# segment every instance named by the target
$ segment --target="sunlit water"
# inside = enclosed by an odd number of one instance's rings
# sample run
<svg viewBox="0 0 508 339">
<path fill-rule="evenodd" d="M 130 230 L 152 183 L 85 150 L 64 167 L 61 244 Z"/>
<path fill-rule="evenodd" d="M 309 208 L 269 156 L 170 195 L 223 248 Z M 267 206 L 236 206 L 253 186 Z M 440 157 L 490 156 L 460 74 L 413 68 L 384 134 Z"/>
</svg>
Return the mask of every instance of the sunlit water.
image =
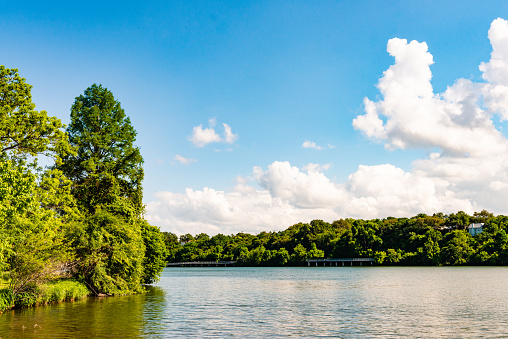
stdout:
<svg viewBox="0 0 508 339">
<path fill-rule="evenodd" d="M 315 337 L 366 338 L 377 337 L 467 338 L 481 337 L 490 338 L 508 336 L 508 295 L 505 290 L 508 279 L 508 267 L 342 267 L 262 268 L 227 268 L 168 268 L 164 270 L 161 281 L 146 294 L 126 297 L 92 298 L 82 301 L 6 312 L 0 316 L 0 338 L 81 338 L 108 337 L 112 338 L 225 337 Z"/>
</svg>

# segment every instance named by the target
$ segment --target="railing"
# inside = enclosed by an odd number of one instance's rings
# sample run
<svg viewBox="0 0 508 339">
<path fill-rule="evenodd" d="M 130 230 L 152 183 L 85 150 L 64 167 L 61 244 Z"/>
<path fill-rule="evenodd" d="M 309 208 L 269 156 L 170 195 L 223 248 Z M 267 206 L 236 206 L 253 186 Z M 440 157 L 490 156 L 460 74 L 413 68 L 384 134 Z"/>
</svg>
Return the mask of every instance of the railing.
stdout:
<svg viewBox="0 0 508 339">
<path fill-rule="evenodd" d="M 234 265 L 237 261 L 196 261 L 192 262 L 185 262 L 167 263 L 166 266 L 222 266 L 222 265 L 226 266 L 230 266 Z"/>
<path fill-rule="evenodd" d="M 315 258 L 313 259 L 309 259 L 306 261 L 317 262 L 364 262 L 371 262 L 375 261 L 374 258 L 325 258 Z"/>
<path fill-rule="evenodd" d="M 319 266 L 321 263 L 321 266 L 327 266 L 327 262 L 330 267 L 334 262 L 336 267 L 337 265 L 338 267 L 338 263 L 342 263 L 342 266 L 345 266 L 345 263 L 349 263 L 351 267 L 352 265 L 353 267 L 353 263 L 358 263 L 360 267 L 361 265 L 362 267 L 364 262 L 370 262 L 370 266 L 371 265 L 375 262 L 374 258 L 325 258 L 327 259 L 321 258 L 316 258 L 312 259 L 307 259 L 308 266 L 311 266 L 311 263 L 316 265 L 314 266 Z"/>
</svg>

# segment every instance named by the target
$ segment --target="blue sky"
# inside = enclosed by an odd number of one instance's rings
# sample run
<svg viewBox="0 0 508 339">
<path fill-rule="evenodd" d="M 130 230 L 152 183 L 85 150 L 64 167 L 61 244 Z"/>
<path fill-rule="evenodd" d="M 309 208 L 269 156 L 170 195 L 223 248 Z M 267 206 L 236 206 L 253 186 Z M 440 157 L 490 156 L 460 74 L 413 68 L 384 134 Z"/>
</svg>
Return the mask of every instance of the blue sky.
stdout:
<svg viewBox="0 0 508 339">
<path fill-rule="evenodd" d="M 504 84 L 486 74 L 502 74 L 494 67 L 483 72 L 478 67 L 491 59 L 492 45 L 488 33 L 495 18 L 508 18 L 508 4 L 503 1 L 254 1 L 162 1 L 146 3 L 130 1 L 86 2 L 0 2 L 0 64 L 16 69 L 33 85 L 32 96 L 38 108 L 68 124 L 73 99 L 95 82 L 111 90 L 124 108 L 138 134 L 137 143 L 145 160 L 144 200 L 147 205 L 147 218 L 164 230 L 180 234 L 254 232 L 284 229 L 294 223 L 318 218 L 330 221 L 343 217 L 363 217 L 410 216 L 420 212 L 426 213 L 487 210 L 497 213 L 506 213 L 501 202 L 506 195 L 506 168 L 497 155 L 504 153 L 506 115 L 498 103 L 489 105 L 487 89 L 482 84 L 489 83 L 502 93 Z M 495 174 L 483 156 L 475 155 L 474 145 L 463 152 L 436 135 L 420 135 L 408 127 L 415 110 L 401 112 L 408 107 L 427 107 L 430 113 L 440 108 L 408 101 L 403 108 L 388 105 L 389 97 L 399 98 L 391 92 L 384 93 L 376 86 L 396 60 L 387 51 L 387 42 L 394 38 L 413 40 L 425 42 L 433 61 L 430 66 L 433 101 L 460 79 L 466 79 L 479 94 L 476 98 L 483 122 L 467 120 L 470 129 L 483 125 L 473 137 L 491 141 L 497 151 L 487 159 L 498 158 Z M 409 59 L 400 63 L 399 79 L 418 67 L 425 71 L 424 51 L 415 47 L 405 52 Z M 370 123 L 352 123 L 360 116 L 366 116 L 364 97 L 379 104 L 367 120 L 374 123 L 377 116 L 385 125 L 384 129 L 374 129 Z M 465 84 L 444 99 L 451 115 L 466 91 Z M 434 130 L 454 138 L 455 144 L 468 143 L 459 139 L 468 133 L 449 125 L 443 129 L 436 125 Z M 207 143 L 193 132 L 199 127 L 211 133 L 217 142 Z M 404 81 L 386 79 L 387 88 L 395 88 L 395 83 L 427 83 L 426 77 Z M 431 129 L 443 118 L 420 122 Z M 224 133 L 226 125 L 231 131 L 228 141 Z M 496 127 L 488 130 L 489 121 Z M 411 97 L 402 92 L 400 98 Z"/>
</svg>

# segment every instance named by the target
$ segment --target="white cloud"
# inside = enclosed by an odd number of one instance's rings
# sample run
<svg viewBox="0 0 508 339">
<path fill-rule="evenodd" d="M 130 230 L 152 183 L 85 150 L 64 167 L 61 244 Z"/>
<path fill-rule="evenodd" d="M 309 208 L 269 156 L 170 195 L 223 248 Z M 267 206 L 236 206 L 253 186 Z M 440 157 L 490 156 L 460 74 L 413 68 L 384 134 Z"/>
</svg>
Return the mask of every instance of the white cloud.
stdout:
<svg viewBox="0 0 508 339">
<path fill-rule="evenodd" d="M 210 118 L 209 121 L 209 128 L 204 128 L 200 125 L 193 128 L 192 134 L 188 139 L 197 147 L 203 147 L 211 143 L 217 143 L 221 142 L 230 143 L 234 143 L 238 139 L 238 135 L 233 133 L 230 126 L 225 123 L 222 124 L 224 129 L 224 135 L 222 138 L 215 130 L 216 122 L 216 118 Z"/>
<path fill-rule="evenodd" d="M 210 143 L 219 142 L 223 139 L 217 134 L 213 128 L 207 128 L 203 129 L 201 124 L 200 125 L 193 128 L 193 132 L 191 137 L 190 138 L 190 139 L 196 147 L 203 147 L 208 144 Z"/>
<path fill-rule="evenodd" d="M 309 172 L 322 172 L 329 169 L 333 165 L 329 164 L 326 164 L 322 165 L 318 164 L 310 163 L 309 164 L 303 167 L 302 170 Z"/>
<path fill-rule="evenodd" d="M 304 141 L 302 145 L 303 148 L 309 148 L 318 150 L 322 150 L 326 148 L 325 147 L 317 145 L 315 142 L 310 141 L 306 140 L 308 141 Z M 326 146 L 330 149 L 334 149 L 337 147 L 331 144 L 329 144 Z"/>
<path fill-rule="evenodd" d="M 163 231 L 169 231 L 179 234 L 191 233 L 196 234 L 203 232 L 213 235 L 218 233 L 229 234 L 243 232 L 258 233 L 262 231 L 287 228 L 287 226 L 303 220 L 323 219 L 334 220 L 339 216 L 330 209 L 300 209 L 281 199 L 272 197 L 268 191 L 236 192 L 229 192 L 217 191 L 210 188 L 205 188 L 199 192 L 188 188 L 185 193 L 160 192 L 156 194 L 156 201 L 147 204 L 147 220 L 153 224 L 160 226 Z"/>
<path fill-rule="evenodd" d="M 432 56 L 427 50 L 427 44 L 414 41 L 410 43 L 402 39 L 390 39 L 387 50 L 395 59 L 395 64 L 390 67 L 379 81 L 378 87 L 383 96 L 383 100 L 374 103 L 365 97 L 365 114 L 354 119 L 353 126 L 365 133 L 368 137 L 385 142 L 385 146 L 390 149 L 399 148 L 428 148 L 439 147 L 447 154 L 455 156 L 478 156 L 486 152 L 500 147 L 507 148 L 507 142 L 489 118 L 489 114 L 481 109 L 478 104 L 481 86 L 464 79 L 460 79 L 442 94 L 434 94 L 430 81 L 432 76 L 429 66 L 434 62 Z M 385 122 L 379 117 L 385 117 Z"/>
<path fill-rule="evenodd" d="M 483 93 L 486 105 L 490 112 L 501 114 L 504 119 L 508 119 L 508 22 L 500 18 L 494 20 L 489 31 L 488 35 L 493 49 L 491 55 L 491 60 L 487 63 L 481 63 L 479 68 L 483 73 L 483 77 L 487 82 L 483 89 Z"/>
<path fill-rule="evenodd" d="M 344 213 L 361 218 L 370 218 L 392 216 L 411 216 L 422 212 L 426 213 L 447 212 L 462 210 L 472 213 L 473 209 L 469 199 L 457 199 L 453 193 L 445 187 L 440 186 L 427 177 L 408 172 L 389 164 L 373 166 L 366 166 L 360 165 L 357 171 L 348 177 L 347 188 L 351 197 Z"/>
<path fill-rule="evenodd" d="M 301 172 L 297 167 L 291 166 L 289 162 L 274 162 L 269 166 L 267 171 L 263 171 L 258 168 L 255 170 L 256 174 L 256 178 L 260 186 L 269 191 L 272 196 L 288 201 L 294 206 L 302 208 L 332 208 L 342 203 L 345 198 L 345 192 L 343 188 L 331 182 L 324 174 L 317 171 L 310 171 L 306 173 Z"/>
<path fill-rule="evenodd" d="M 303 141 L 302 147 L 307 148 L 309 148 L 318 150 L 322 150 L 323 148 L 322 146 L 318 146 L 315 142 L 309 141 L 305 141 L 304 143 Z"/>
<path fill-rule="evenodd" d="M 187 233 L 195 234 L 203 232 L 210 234 L 246 232 L 255 233 L 265 230 L 282 230 L 293 224 L 300 222 L 309 222 L 315 218 L 330 221 L 345 217 L 370 218 L 393 216 L 410 216 L 420 213 L 449 212 L 461 210 L 471 213 L 473 209 L 469 200 L 456 198 L 452 192 L 434 182 L 430 179 L 406 172 L 391 165 L 361 166 L 351 175 L 345 184 L 336 184 L 319 171 L 319 164 L 310 164 L 306 166 L 307 174 L 286 162 L 273 162 L 266 171 L 259 167 L 253 168 L 252 184 L 248 178 L 239 176 L 236 180 L 237 184 L 231 192 L 217 191 L 208 187 L 201 190 L 186 189 L 185 193 L 157 192 L 155 201 L 147 204 L 147 219 L 164 230 L 180 234 Z M 262 189 L 255 189 L 256 184 Z"/>
<path fill-rule="evenodd" d="M 224 132 L 224 142 L 229 143 L 233 143 L 238 139 L 238 135 L 232 133 L 231 128 L 230 126 L 224 123 L 223 122 Z"/>
<path fill-rule="evenodd" d="M 508 139 L 498 130 L 493 122 L 494 114 L 508 120 L 508 21 L 496 18 L 488 32 L 493 49 L 490 60 L 480 65 L 485 82 L 478 83 L 465 79 L 458 79 L 442 93 L 434 93 L 431 83 L 433 58 L 426 43 L 391 38 L 386 48 L 396 62 L 386 70 L 377 85 L 382 98 L 377 101 L 364 98 L 365 113 L 354 119 L 353 126 L 368 137 L 384 144 L 387 149 L 425 149 L 429 155 L 422 159 L 414 160 L 411 171 L 405 171 L 392 165 L 361 166 L 343 183 L 335 183 L 322 173 L 331 165 L 309 164 L 300 169 L 287 162 L 273 162 L 266 170 L 256 166 L 250 179 L 238 176 L 235 188 L 229 193 L 206 188 L 201 191 L 188 190 L 183 194 L 159 191 L 155 201 L 148 204 L 148 217 L 153 223 L 178 233 L 235 233 L 241 231 L 281 230 L 297 222 L 307 222 L 315 218 L 332 221 L 342 217 L 375 218 L 411 216 L 419 213 L 454 212 L 462 210 L 468 213 L 485 209 L 497 214 L 506 214 L 506 198 L 508 194 Z M 313 142 L 305 141 L 302 146 L 307 148 L 324 149 Z"/>
<path fill-rule="evenodd" d="M 197 162 L 197 159 L 187 158 L 184 157 L 180 155 L 176 155 L 175 158 L 175 160 L 184 165 L 189 165 L 191 163 Z"/>
<path fill-rule="evenodd" d="M 504 211 L 502 194 L 506 193 L 503 183 L 507 183 L 508 155 L 508 141 L 500 131 L 496 129 L 492 119 L 492 114 L 498 114 L 507 119 L 508 112 L 508 22 L 502 19 L 495 19 L 489 31 L 489 38 L 493 47 L 490 61 L 479 65 L 486 83 L 477 83 L 464 79 L 459 79 L 443 93 L 435 95 L 430 82 L 432 75 L 429 67 L 433 62 L 432 56 L 427 50 L 427 44 L 414 41 L 410 43 L 401 39 L 393 39 L 388 42 L 388 52 L 395 57 L 395 63 L 385 72 L 379 82 L 378 87 L 383 97 L 381 101 L 373 102 L 365 97 L 365 114 L 358 117 L 353 121 L 353 126 L 369 137 L 384 143 L 387 148 L 408 148 L 441 149 L 438 153 L 432 152 L 427 159 L 416 160 L 413 164 L 412 175 L 433 182 L 436 190 L 447 189 L 446 198 L 452 196 L 460 201 L 470 200 L 475 208 L 486 208 L 500 213 Z"/>
</svg>

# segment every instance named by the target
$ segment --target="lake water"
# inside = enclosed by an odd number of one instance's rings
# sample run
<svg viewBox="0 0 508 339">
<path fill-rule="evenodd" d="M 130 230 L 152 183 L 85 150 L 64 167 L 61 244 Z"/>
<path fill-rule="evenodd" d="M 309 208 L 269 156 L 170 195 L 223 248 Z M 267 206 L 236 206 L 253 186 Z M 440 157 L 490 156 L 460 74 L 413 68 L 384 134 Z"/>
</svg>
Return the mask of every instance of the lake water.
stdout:
<svg viewBox="0 0 508 339">
<path fill-rule="evenodd" d="M 313 267 L 291 268 L 247 268 L 226 267 L 222 268 L 166 268 L 159 283 L 143 295 L 103 298 L 90 298 L 86 300 L 6 312 L 0 316 L 0 338 L 81 338 L 104 337 L 108 338 L 235 337 L 307 337 L 360 338 L 384 337 L 443 338 L 491 338 L 508 336 L 508 294 L 505 289 L 508 282 L 508 268 L 502 267 Z"/>
</svg>

